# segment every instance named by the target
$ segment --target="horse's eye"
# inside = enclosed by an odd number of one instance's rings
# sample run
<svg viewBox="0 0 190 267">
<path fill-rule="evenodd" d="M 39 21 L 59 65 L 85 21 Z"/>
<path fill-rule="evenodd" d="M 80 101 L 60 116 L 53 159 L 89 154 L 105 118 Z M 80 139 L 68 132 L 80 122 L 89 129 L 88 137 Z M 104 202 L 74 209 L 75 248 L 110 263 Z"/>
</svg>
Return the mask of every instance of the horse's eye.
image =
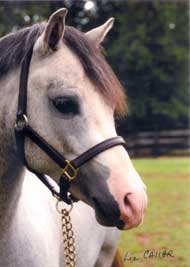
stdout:
<svg viewBox="0 0 190 267">
<path fill-rule="evenodd" d="M 74 99 L 66 97 L 58 97 L 54 99 L 53 102 L 54 107 L 61 113 L 67 115 L 75 115 L 79 113 L 79 107 L 77 101 Z"/>
</svg>

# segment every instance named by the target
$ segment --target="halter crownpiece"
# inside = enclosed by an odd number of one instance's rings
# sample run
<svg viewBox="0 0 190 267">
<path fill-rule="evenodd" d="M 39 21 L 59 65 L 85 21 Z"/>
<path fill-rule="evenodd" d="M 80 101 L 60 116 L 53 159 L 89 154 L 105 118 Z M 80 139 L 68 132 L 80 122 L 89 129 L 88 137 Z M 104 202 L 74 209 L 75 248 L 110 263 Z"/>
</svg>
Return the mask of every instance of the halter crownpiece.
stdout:
<svg viewBox="0 0 190 267">
<path fill-rule="evenodd" d="M 24 165 L 27 169 L 33 173 L 46 185 L 53 195 L 62 200 L 68 204 L 71 204 L 71 202 L 76 200 L 69 192 L 71 182 L 77 178 L 78 171 L 80 167 L 102 152 L 106 150 L 115 146 L 121 145 L 125 147 L 126 143 L 122 137 L 118 136 L 110 138 L 92 147 L 71 161 L 67 159 L 56 150 L 42 137 L 31 127 L 27 115 L 27 92 L 29 71 L 33 50 L 33 45 L 26 54 L 22 63 L 20 77 L 19 91 L 18 104 L 15 127 L 14 126 L 15 132 L 16 142 L 19 155 Z M 26 160 L 25 155 L 24 145 L 25 141 L 25 137 L 29 138 L 37 145 L 58 165 L 59 165 L 62 170 L 62 173 L 60 179 L 59 186 L 50 180 L 53 180 L 44 174 L 38 172 L 29 166 Z"/>
</svg>

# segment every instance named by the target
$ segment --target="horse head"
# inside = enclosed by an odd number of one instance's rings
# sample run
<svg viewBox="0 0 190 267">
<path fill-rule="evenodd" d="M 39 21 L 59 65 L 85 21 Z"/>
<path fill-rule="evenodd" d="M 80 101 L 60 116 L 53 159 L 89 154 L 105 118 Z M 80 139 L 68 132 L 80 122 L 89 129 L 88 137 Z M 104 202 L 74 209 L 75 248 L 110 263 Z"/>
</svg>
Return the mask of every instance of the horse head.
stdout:
<svg viewBox="0 0 190 267">
<path fill-rule="evenodd" d="M 34 45 L 28 79 L 28 95 L 27 106 L 28 118 L 34 130 L 38 132 L 45 140 L 61 154 L 71 160 L 95 145 L 109 138 L 117 136 L 114 120 L 114 114 L 123 114 L 125 109 L 125 97 L 120 84 L 110 67 L 106 62 L 101 53 L 101 43 L 113 25 L 115 19 L 111 18 L 102 25 L 86 33 L 81 32 L 71 27 L 65 26 L 66 9 L 61 9 L 51 15 L 47 23 L 40 26 L 42 30 Z M 136 226 L 141 223 L 147 204 L 146 188 L 140 177 L 136 171 L 124 147 L 119 145 L 104 151 L 86 163 L 80 168 L 76 179 L 72 180 L 70 191 L 75 198 L 83 201 L 94 208 L 98 222 L 106 226 L 115 226 L 121 229 L 128 229 Z M 25 143 L 25 155 L 28 165 L 35 170 L 48 175 L 58 182 L 61 172 L 61 168 L 44 152 L 27 137 Z"/>
</svg>

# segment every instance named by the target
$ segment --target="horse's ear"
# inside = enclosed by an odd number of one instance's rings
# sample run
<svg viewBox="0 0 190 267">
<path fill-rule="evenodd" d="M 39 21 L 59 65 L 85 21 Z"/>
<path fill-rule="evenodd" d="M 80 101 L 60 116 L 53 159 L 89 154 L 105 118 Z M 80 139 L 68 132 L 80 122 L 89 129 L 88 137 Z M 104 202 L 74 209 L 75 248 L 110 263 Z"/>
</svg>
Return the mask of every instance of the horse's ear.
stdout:
<svg viewBox="0 0 190 267">
<path fill-rule="evenodd" d="M 42 36 L 42 49 L 44 54 L 52 50 L 52 51 L 56 50 L 58 46 L 60 41 L 61 41 L 64 34 L 65 26 L 65 20 L 67 12 L 67 10 L 66 8 L 62 8 L 58 10 L 51 15 L 48 21 L 44 32 Z"/>
<path fill-rule="evenodd" d="M 110 31 L 113 26 L 114 22 L 115 19 L 112 17 L 110 18 L 102 25 L 91 30 L 87 32 L 86 31 L 86 36 L 94 42 L 97 47 L 99 47 L 99 46 L 103 41 L 108 32 Z"/>
</svg>

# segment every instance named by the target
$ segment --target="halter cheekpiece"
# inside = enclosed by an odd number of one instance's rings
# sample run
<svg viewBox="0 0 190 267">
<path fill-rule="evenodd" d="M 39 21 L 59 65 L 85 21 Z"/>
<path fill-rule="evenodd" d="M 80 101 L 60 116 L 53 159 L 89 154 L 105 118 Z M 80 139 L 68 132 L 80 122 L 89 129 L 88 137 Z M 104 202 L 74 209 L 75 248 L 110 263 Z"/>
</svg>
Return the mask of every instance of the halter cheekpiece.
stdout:
<svg viewBox="0 0 190 267">
<path fill-rule="evenodd" d="M 30 125 L 27 115 L 27 90 L 29 71 L 33 50 L 33 47 L 26 53 L 26 55 L 22 63 L 20 77 L 18 104 L 15 126 L 15 133 L 18 152 L 21 159 L 23 163 L 27 168 L 27 169 L 33 173 L 46 185 L 53 195 L 62 200 L 68 204 L 71 204 L 71 202 L 76 200 L 69 192 L 71 182 L 77 178 L 78 171 L 80 167 L 100 153 L 106 150 L 115 146 L 121 145 L 125 147 L 126 143 L 122 137 L 118 136 L 108 139 L 92 147 L 74 159 L 72 160 L 68 160 L 43 139 Z M 53 160 L 59 165 L 62 170 L 62 173 L 60 179 L 59 186 L 54 183 L 51 178 L 42 173 L 40 173 L 30 167 L 27 162 L 25 156 L 25 148 L 24 150 L 25 137 L 29 138 L 37 145 Z"/>
</svg>

